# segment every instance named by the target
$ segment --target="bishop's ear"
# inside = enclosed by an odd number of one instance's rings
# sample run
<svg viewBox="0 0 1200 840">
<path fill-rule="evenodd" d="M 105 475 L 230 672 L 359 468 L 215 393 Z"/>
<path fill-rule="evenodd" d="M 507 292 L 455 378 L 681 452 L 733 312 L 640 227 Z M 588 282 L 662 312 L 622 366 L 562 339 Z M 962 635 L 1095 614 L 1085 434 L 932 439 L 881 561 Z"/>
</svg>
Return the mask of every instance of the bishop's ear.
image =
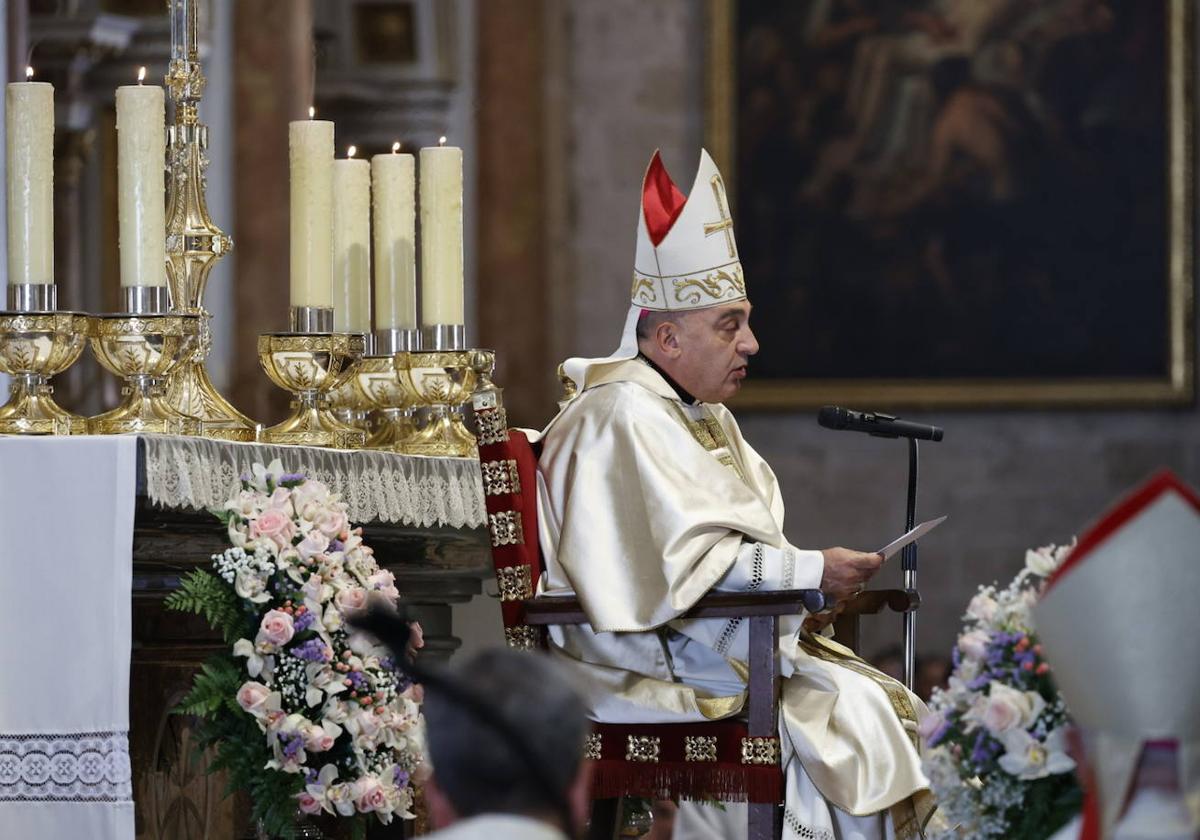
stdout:
<svg viewBox="0 0 1200 840">
<path fill-rule="evenodd" d="M 672 359 L 678 358 L 682 351 L 680 344 L 680 330 L 679 325 L 675 319 L 661 321 L 656 327 L 653 336 L 658 349 L 665 357 Z"/>
</svg>

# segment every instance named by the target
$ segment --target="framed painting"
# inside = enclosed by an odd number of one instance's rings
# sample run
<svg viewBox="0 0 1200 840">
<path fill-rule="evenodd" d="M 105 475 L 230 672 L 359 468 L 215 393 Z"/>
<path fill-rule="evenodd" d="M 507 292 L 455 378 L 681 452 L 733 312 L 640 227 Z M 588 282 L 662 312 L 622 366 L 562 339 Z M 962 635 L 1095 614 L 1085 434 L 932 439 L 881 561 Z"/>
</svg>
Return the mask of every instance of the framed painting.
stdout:
<svg viewBox="0 0 1200 840">
<path fill-rule="evenodd" d="M 727 177 L 761 352 L 736 405 L 748 408 L 789 408 L 839 402 L 871 407 L 1132 406 L 1183 404 L 1193 400 L 1193 14 L 1189 0 L 709 0 L 706 144 Z"/>
</svg>

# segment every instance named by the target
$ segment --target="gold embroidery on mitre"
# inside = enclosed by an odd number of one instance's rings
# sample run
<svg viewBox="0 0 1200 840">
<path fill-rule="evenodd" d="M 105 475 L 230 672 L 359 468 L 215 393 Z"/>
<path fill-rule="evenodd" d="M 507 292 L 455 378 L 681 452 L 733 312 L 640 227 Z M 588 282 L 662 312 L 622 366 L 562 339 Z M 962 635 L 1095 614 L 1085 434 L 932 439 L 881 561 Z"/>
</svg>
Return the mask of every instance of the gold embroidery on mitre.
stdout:
<svg viewBox="0 0 1200 840">
<path fill-rule="evenodd" d="M 745 297 L 745 284 L 740 264 L 735 264 L 730 271 L 720 270 L 714 271 L 702 277 L 688 277 L 676 279 L 672 281 L 676 302 L 695 306 L 708 298 L 713 303 Z"/>
<path fill-rule="evenodd" d="M 640 276 L 635 272 L 631 292 L 631 300 L 651 305 L 654 303 L 657 297 L 655 290 L 653 281 L 649 278 Z"/>
<path fill-rule="evenodd" d="M 533 595 L 531 570 L 529 566 L 519 565 L 515 566 L 496 568 L 496 575 L 500 598 L 504 602 L 529 599 Z"/>
<path fill-rule="evenodd" d="M 626 761 L 649 763 L 658 763 L 661 743 L 661 738 L 657 736 L 640 736 L 628 735 L 627 740 Z"/>
<path fill-rule="evenodd" d="M 710 183 L 717 206 L 720 219 L 716 222 L 704 223 L 703 230 L 705 238 L 715 233 L 724 233 L 729 258 L 737 258 L 736 246 L 733 234 L 733 221 L 726 208 L 727 203 L 725 190 L 722 178 L 719 174 L 715 174 L 710 178 Z"/>
</svg>

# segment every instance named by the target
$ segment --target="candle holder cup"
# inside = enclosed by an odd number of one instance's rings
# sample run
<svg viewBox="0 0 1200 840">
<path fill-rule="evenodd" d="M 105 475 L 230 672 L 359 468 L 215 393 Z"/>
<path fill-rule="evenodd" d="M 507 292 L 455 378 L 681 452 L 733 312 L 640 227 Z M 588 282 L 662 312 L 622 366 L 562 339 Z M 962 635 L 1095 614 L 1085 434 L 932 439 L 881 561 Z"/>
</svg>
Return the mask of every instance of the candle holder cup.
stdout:
<svg viewBox="0 0 1200 840">
<path fill-rule="evenodd" d="M 366 442 L 367 448 L 406 452 L 407 444 L 417 432 L 415 417 L 416 402 L 408 390 L 403 386 L 394 355 L 372 355 L 363 357 L 355 371 L 350 383 L 360 396 L 361 400 L 375 412 L 372 431 Z"/>
<path fill-rule="evenodd" d="M 476 381 L 476 370 L 472 367 L 470 351 L 449 351 L 445 352 L 417 352 L 396 355 L 394 361 L 401 383 L 416 403 L 428 408 L 429 420 L 402 448 L 407 454 L 462 457 L 478 457 L 476 438 L 467 429 L 463 421 L 463 406 L 469 400 Z"/>
<path fill-rule="evenodd" d="M 0 409 L 0 434 L 42 435 L 47 434 L 81 434 L 87 431 L 86 419 L 63 409 L 53 400 L 50 379 L 70 367 L 79 357 L 86 343 L 91 321 L 90 316 L 81 313 L 48 311 L 42 312 L 2 311 L 0 315 L 0 370 L 12 377 L 9 400 Z"/>
<path fill-rule="evenodd" d="M 197 435 L 203 431 L 199 418 L 181 413 L 166 399 L 168 376 L 190 357 L 200 339 L 200 316 L 177 314 L 121 314 L 95 316 L 90 341 L 92 350 L 100 364 L 110 372 L 126 380 L 121 404 L 111 410 L 87 420 L 88 431 L 93 434 L 151 433 Z"/>
<path fill-rule="evenodd" d="M 359 448 L 365 443 L 366 431 L 341 423 L 333 413 L 330 394 L 349 378 L 365 347 L 364 335 L 341 333 L 304 333 L 284 332 L 259 335 L 258 350 L 260 363 L 272 383 L 295 394 L 294 413 L 286 421 L 260 431 L 259 438 L 262 442 L 340 448 Z"/>
</svg>

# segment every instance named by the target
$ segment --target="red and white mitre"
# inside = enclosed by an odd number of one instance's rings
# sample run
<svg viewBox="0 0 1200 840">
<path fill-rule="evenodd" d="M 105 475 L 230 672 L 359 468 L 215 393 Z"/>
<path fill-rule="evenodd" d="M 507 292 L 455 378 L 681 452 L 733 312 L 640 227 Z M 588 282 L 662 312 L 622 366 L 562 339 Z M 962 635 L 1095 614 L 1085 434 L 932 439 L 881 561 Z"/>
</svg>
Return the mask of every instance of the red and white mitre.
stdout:
<svg viewBox="0 0 1200 840">
<path fill-rule="evenodd" d="M 590 370 L 637 356 L 636 324 L 643 311 L 685 311 L 736 302 L 746 298 L 746 286 L 738 252 L 724 180 L 709 154 L 702 149 L 692 189 L 685 197 L 666 170 L 658 150 L 653 154 L 643 179 L 639 208 L 631 300 L 618 349 L 608 357 L 567 359 L 562 368 L 582 392 Z"/>
<path fill-rule="evenodd" d="M 1093 777 L 1085 814 L 1085 838 L 1110 838 L 1124 811 L 1140 757 L 1147 743 L 1174 743 L 1181 790 L 1191 814 L 1193 833 L 1200 832 L 1200 623 L 1200 496 L 1167 470 L 1133 492 L 1089 529 L 1050 579 L 1034 613 L 1036 627 L 1057 684 L 1075 721 L 1087 734 L 1088 760 Z"/>
</svg>

